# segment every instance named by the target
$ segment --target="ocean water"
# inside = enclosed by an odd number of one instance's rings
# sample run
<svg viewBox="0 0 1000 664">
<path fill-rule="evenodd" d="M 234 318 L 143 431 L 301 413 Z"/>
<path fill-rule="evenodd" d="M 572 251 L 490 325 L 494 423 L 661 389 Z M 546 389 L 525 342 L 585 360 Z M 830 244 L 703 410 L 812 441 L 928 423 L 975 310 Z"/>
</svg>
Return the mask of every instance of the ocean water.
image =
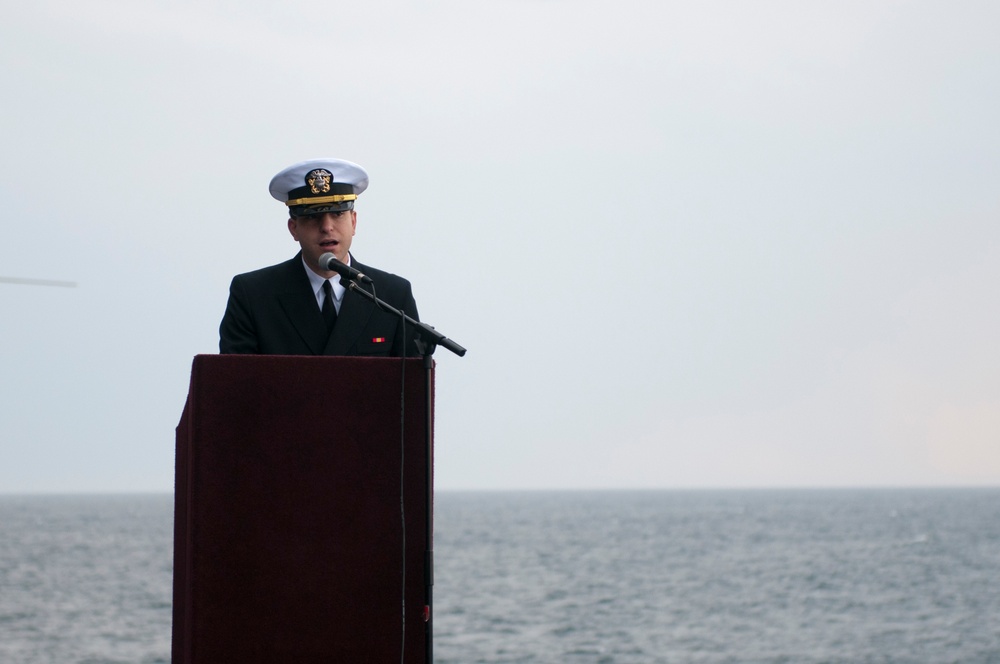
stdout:
<svg viewBox="0 0 1000 664">
<path fill-rule="evenodd" d="M 434 661 L 443 664 L 486 662 L 621 663 L 1000 663 L 1000 489 L 930 490 L 843 490 L 437 493 Z M 161 496 L 0 497 L 0 664 L 149 664 L 170 662 L 172 497 Z"/>
</svg>

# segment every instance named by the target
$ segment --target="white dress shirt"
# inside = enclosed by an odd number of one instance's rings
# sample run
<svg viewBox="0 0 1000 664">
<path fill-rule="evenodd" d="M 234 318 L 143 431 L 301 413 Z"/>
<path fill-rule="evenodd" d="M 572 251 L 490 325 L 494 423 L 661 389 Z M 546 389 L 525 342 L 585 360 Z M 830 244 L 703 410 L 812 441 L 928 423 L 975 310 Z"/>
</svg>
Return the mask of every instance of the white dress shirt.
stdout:
<svg viewBox="0 0 1000 664">
<path fill-rule="evenodd" d="M 321 311 L 325 300 L 325 295 L 322 286 L 325 279 L 313 271 L 305 262 L 303 257 L 303 266 L 309 279 L 312 288 L 317 301 L 318 306 Z M 334 305 L 338 314 L 339 314 L 342 302 L 346 289 L 341 283 L 341 278 L 339 274 L 335 274 L 330 280 L 334 301 Z M 349 254 L 346 264 L 351 265 L 351 259 Z"/>
</svg>

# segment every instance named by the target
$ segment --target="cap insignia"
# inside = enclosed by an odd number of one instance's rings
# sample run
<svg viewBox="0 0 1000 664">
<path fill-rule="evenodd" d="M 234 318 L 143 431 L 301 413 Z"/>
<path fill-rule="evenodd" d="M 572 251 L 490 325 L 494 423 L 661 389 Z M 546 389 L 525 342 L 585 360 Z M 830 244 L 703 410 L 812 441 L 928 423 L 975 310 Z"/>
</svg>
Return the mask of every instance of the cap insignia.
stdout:
<svg viewBox="0 0 1000 664">
<path fill-rule="evenodd" d="M 331 184 L 333 177 L 331 173 L 324 169 L 316 169 L 311 171 L 307 174 L 305 179 L 310 188 L 312 194 L 317 194 L 328 193 L 331 188 Z"/>
</svg>

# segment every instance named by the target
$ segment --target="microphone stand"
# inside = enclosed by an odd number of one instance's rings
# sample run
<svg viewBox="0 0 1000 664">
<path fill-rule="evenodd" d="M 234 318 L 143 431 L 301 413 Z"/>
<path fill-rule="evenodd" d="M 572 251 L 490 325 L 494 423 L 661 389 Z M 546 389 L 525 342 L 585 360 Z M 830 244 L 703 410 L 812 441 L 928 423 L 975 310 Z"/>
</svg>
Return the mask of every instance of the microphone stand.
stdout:
<svg viewBox="0 0 1000 664">
<path fill-rule="evenodd" d="M 393 307 L 359 285 L 354 278 L 350 278 L 347 288 L 370 300 L 381 309 L 404 320 L 404 327 L 408 325 L 416 330 L 415 343 L 422 356 L 425 380 L 425 503 L 426 523 L 425 540 L 426 544 L 424 577 L 425 581 L 425 604 L 423 613 L 425 624 L 425 664 L 432 664 L 432 611 L 433 571 L 433 469 L 432 465 L 433 447 L 433 434 L 432 407 L 433 362 L 432 356 L 437 346 L 441 346 L 461 357 L 465 355 L 466 349 L 437 331 L 431 326 L 414 319 L 402 311 Z M 406 349 L 404 344 L 403 352 L 405 357 Z"/>
</svg>

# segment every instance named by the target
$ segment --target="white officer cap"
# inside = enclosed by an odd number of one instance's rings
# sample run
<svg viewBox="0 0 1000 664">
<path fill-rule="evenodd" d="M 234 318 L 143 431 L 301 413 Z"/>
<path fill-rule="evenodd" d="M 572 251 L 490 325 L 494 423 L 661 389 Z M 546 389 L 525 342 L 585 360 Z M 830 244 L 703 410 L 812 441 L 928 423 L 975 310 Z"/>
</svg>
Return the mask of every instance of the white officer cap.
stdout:
<svg viewBox="0 0 1000 664">
<path fill-rule="evenodd" d="M 344 160 L 329 158 L 309 160 L 297 163 L 283 170 L 272 178 L 269 188 L 272 197 L 286 204 L 292 217 L 353 209 L 355 199 L 368 187 L 368 174 L 360 165 Z"/>
</svg>

